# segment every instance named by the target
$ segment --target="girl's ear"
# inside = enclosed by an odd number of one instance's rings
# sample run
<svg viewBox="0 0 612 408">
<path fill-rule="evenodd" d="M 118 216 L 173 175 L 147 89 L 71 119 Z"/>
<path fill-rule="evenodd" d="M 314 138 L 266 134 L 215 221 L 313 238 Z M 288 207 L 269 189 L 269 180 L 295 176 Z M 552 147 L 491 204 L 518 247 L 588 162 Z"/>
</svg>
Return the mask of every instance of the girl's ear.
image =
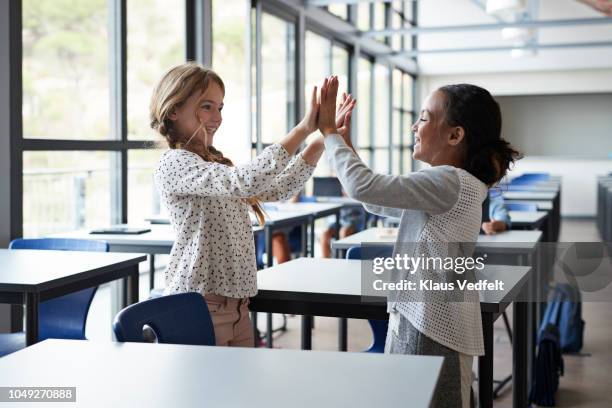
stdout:
<svg viewBox="0 0 612 408">
<path fill-rule="evenodd" d="M 463 140 L 465 136 L 465 132 L 464 128 L 460 126 L 457 126 L 453 128 L 449 137 L 449 144 L 452 146 L 456 146 L 460 144 Z"/>
<path fill-rule="evenodd" d="M 168 117 L 170 120 L 175 121 L 177 120 L 178 116 L 176 112 L 176 109 L 174 109 L 169 113 Z"/>
</svg>

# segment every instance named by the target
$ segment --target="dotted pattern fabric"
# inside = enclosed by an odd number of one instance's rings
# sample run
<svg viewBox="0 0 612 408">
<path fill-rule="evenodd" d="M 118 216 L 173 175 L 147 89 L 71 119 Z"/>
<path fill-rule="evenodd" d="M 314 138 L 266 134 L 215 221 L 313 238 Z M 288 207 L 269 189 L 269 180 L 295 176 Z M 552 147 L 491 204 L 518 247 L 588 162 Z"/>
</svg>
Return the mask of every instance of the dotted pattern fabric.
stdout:
<svg viewBox="0 0 612 408">
<path fill-rule="evenodd" d="M 436 302 L 436 295 L 444 296 L 440 292 L 430 291 L 424 294 L 432 299 L 416 302 L 412 291 L 402 291 L 393 307 L 409 320 L 412 325 L 428 337 L 443 345 L 462 353 L 475 356 L 484 354 L 482 324 L 478 294 L 474 291 L 464 292 L 466 302 Z M 435 215 L 429 214 L 414 248 L 413 256 L 444 257 L 472 256 L 475 243 L 478 237 L 481 221 L 482 203 L 487 193 L 487 188 L 482 182 L 464 170 L 454 168 L 460 184 L 458 198 L 455 204 L 449 211 Z M 415 275 L 416 279 L 430 279 L 436 282 L 443 282 L 456 278 L 454 273 L 448 274 L 438 273 L 434 270 L 420 268 Z M 465 273 L 462 278 L 474 280 L 474 273 Z"/>
<path fill-rule="evenodd" d="M 275 144 L 270 146 L 248 164 L 233 167 L 206 161 L 196 154 L 182 149 L 172 149 L 163 153 L 154 173 L 154 179 L 163 204 L 167 209 L 171 225 L 176 235 L 165 274 L 165 294 L 196 292 L 238 298 L 252 297 L 257 293 L 255 247 L 249 211 L 250 206 L 244 202 L 244 198 L 257 197 L 264 201 L 285 200 L 297 194 L 314 171 L 314 167 L 306 163 L 300 153 L 292 158 L 281 144 Z"/>
</svg>

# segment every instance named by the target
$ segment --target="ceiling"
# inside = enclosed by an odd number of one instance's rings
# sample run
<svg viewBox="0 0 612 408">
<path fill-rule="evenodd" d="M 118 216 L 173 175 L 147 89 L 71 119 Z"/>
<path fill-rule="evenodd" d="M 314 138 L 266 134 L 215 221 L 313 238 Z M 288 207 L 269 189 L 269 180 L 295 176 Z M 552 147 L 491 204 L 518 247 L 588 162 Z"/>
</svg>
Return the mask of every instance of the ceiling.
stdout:
<svg viewBox="0 0 612 408">
<path fill-rule="evenodd" d="M 612 69 L 612 46 L 607 47 L 592 47 L 553 49 L 539 49 L 535 55 L 518 58 L 512 56 L 509 51 L 488 51 L 434 54 L 420 54 L 418 58 L 421 74 L 444 74 L 522 71 L 551 71 L 585 69 Z M 486 13 L 482 6 L 483 0 L 419 0 L 419 27 L 493 24 L 501 21 Z M 491 30 L 431 33 L 419 34 L 419 48 L 424 50 L 441 49 L 489 47 L 512 47 L 512 41 L 502 39 L 501 29 Z M 609 12 L 612 0 L 538 0 L 533 19 L 540 20 L 555 20 L 597 18 L 606 18 L 602 11 Z M 612 42 L 612 24 L 563 27 L 537 28 L 534 40 L 537 44 L 555 44 L 599 42 Z"/>
</svg>

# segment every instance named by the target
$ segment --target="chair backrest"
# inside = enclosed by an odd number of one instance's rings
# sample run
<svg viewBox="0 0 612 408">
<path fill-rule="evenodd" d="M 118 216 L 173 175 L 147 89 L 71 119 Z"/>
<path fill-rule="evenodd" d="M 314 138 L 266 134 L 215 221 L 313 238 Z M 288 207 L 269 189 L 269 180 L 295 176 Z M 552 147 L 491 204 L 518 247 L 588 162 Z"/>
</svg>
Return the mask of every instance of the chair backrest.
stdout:
<svg viewBox="0 0 612 408">
<path fill-rule="evenodd" d="M 313 196 L 331 196 L 338 197 L 342 196 L 342 186 L 339 180 L 335 177 L 313 177 Z"/>
<path fill-rule="evenodd" d="M 10 249 L 28 249 L 51 250 L 80 251 L 103 252 L 108 252 L 109 246 L 107 242 L 99 240 L 77 239 L 49 238 L 31 239 L 18 238 L 12 241 L 9 246 Z"/>
<path fill-rule="evenodd" d="M 378 246 L 374 245 L 368 245 L 363 247 L 359 246 L 349 248 L 346 254 L 346 259 L 364 259 L 372 259 L 378 257 L 392 257 L 393 247 L 389 245 L 385 246 L 385 245 Z"/>
<path fill-rule="evenodd" d="M 119 312 L 115 318 L 113 328 L 117 340 L 121 342 L 152 342 L 147 337 L 147 331 L 152 331 L 158 343 L 200 345 L 215 345 L 215 337 L 213 325 L 206 302 L 201 294 L 194 292 L 164 296 L 146 300 L 129 306 Z"/>
<path fill-rule="evenodd" d="M 97 289 L 97 287 L 93 287 L 42 302 L 39 308 L 39 341 L 50 338 L 73 339 L 85 339 L 85 329 L 88 312 Z M 64 250 L 102 252 L 107 252 L 109 247 L 107 242 L 98 240 L 70 239 L 45 238 L 39 239 L 22 239 L 14 239 L 9 245 L 10 249 Z"/>
<path fill-rule="evenodd" d="M 524 203 L 506 203 L 504 204 L 508 211 L 534 212 L 538 210 L 537 205 L 538 204 Z"/>
</svg>

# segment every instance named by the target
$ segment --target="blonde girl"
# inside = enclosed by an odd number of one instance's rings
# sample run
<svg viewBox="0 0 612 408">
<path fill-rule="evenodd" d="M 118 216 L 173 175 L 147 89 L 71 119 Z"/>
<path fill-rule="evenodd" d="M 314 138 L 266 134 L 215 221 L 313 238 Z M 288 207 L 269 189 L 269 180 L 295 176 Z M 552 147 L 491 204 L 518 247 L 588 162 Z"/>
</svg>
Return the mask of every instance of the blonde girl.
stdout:
<svg viewBox="0 0 612 408">
<path fill-rule="evenodd" d="M 253 334 L 248 312 L 248 299 L 257 293 L 254 241 L 249 211 L 263 224 L 262 202 L 287 199 L 299 192 L 312 173 L 323 151 L 322 138 L 318 137 L 300 153 L 294 155 L 307 137 L 316 130 L 318 107 L 315 87 L 309 111 L 298 125 L 277 143 L 266 148 L 248 164 L 236 166 L 213 145 L 215 135 L 222 123 L 222 113 L 225 88 L 223 81 L 214 71 L 195 63 L 185 63 L 172 68 L 165 73 L 153 91 L 150 107 L 151 126 L 165 139 L 169 148 L 161 157 L 154 174 L 155 182 L 163 203 L 167 208 L 171 224 L 176 234 L 176 238 L 165 273 L 166 287 L 163 294 L 198 292 L 203 295 L 208 305 L 214 326 L 217 345 L 236 346 L 253 346 Z M 246 135 L 232 135 L 239 140 Z"/>
</svg>

